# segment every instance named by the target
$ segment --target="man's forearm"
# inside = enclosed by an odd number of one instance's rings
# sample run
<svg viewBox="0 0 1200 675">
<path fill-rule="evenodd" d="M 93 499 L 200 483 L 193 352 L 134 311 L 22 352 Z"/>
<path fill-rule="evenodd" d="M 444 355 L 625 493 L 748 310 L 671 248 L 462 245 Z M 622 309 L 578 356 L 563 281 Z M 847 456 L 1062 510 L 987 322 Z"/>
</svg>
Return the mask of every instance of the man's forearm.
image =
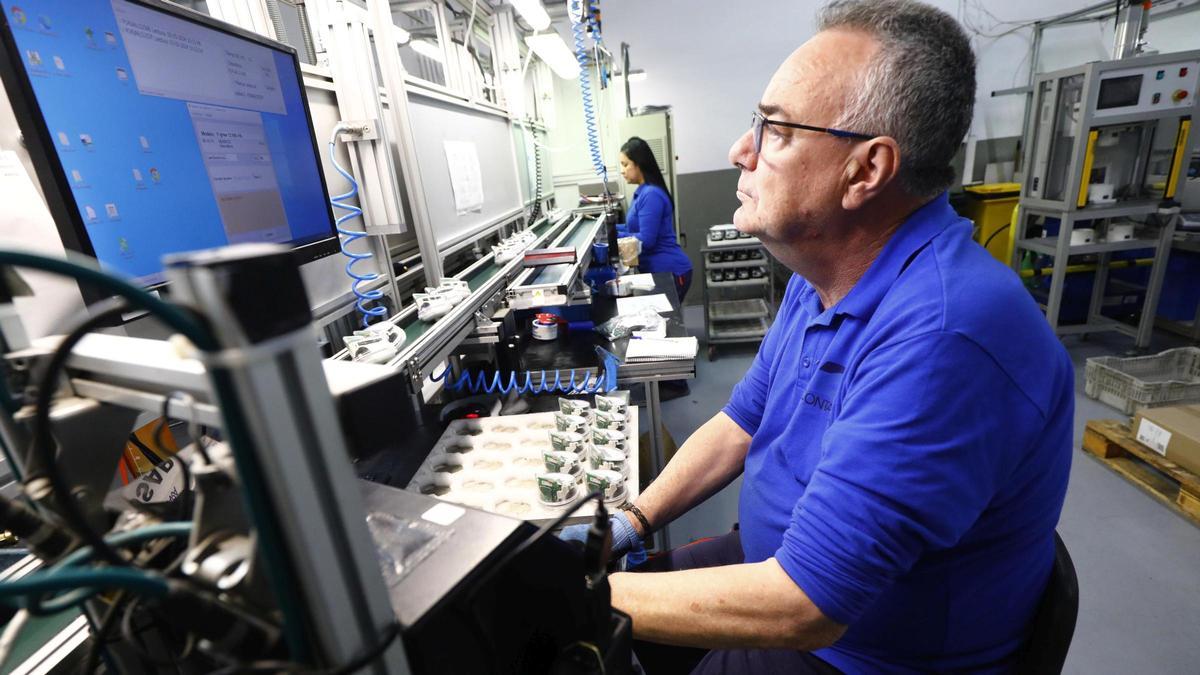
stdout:
<svg viewBox="0 0 1200 675">
<path fill-rule="evenodd" d="M 661 573 L 621 573 L 610 576 L 613 606 L 632 617 L 634 638 L 676 645 L 710 648 L 774 648 L 810 650 L 828 646 L 840 637 L 845 629 L 826 617 L 772 558 L 765 562 Z"/>
<path fill-rule="evenodd" d="M 645 515 L 654 529 L 660 528 L 727 485 L 742 472 L 751 437 L 727 416 L 722 411 L 700 427 L 681 447 L 659 476 L 653 481 L 636 501 L 636 505 Z M 634 527 L 643 537 L 647 534 L 636 518 L 631 518 Z"/>
</svg>

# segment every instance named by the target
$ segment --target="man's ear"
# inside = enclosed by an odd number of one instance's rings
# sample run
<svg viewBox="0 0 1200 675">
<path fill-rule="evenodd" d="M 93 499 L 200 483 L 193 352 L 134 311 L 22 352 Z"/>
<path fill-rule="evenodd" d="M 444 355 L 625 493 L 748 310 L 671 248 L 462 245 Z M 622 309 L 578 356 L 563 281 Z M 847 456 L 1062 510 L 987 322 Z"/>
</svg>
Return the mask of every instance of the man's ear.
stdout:
<svg viewBox="0 0 1200 675">
<path fill-rule="evenodd" d="M 843 175 L 844 186 L 842 203 L 844 210 L 859 210 L 877 196 L 895 180 L 900 170 L 900 154 L 898 145 L 892 137 L 881 136 L 873 138 L 862 143 L 850 153 Z"/>
</svg>

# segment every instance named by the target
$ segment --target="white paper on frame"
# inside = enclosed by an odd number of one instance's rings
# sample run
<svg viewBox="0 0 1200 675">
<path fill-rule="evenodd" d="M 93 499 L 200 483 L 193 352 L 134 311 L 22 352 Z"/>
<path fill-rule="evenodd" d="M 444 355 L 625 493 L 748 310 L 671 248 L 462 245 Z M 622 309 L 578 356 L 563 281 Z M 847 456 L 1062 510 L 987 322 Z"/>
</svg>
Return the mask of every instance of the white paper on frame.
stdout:
<svg viewBox="0 0 1200 675">
<path fill-rule="evenodd" d="M 456 213 L 460 216 L 474 212 L 482 212 L 484 200 L 481 169 L 476 145 L 472 142 L 446 140 L 444 146 L 455 202 Z"/>
</svg>

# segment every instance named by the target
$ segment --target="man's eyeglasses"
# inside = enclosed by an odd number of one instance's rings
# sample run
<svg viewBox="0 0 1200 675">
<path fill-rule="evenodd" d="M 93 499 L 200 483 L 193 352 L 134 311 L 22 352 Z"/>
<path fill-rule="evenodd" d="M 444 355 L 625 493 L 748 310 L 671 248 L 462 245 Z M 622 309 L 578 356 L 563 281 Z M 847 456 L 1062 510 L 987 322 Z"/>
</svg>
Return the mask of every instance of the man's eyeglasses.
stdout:
<svg viewBox="0 0 1200 675">
<path fill-rule="evenodd" d="M 867 140 L 875 137 L 874 135 L 816 126 L 780 121 L 768 118 L 759 111 L 755 111 L 753 115 L 752 124 L 754 147 L 756 157 L 761 151 L 762 140 L 764 127 L 768 125 L 799 129 L 828 134 L 841 138 Z"/>
</svg>

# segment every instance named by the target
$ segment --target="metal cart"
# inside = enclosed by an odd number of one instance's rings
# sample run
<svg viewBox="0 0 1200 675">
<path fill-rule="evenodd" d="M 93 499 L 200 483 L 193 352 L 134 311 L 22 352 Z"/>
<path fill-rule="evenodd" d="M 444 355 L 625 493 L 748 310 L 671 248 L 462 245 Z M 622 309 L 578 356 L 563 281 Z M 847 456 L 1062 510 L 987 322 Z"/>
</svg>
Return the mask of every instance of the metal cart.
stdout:
<svg viewBox="0 0 1200 675">
<path fill-rule="evenodd" d="M 772 275 L 772 260 L 760 240 L 738 233 L 732 225 L 718 225 L 710 228 L 706 246 L 701 249 L 704 265 L 703 301 L 705 313 L 707 356 L 710 361 L 715 358 L 717 346 L 723 344 L 760 342 L 766 333 L 774 314 L 775 302 L 775 290 Z"/>
</svg>

